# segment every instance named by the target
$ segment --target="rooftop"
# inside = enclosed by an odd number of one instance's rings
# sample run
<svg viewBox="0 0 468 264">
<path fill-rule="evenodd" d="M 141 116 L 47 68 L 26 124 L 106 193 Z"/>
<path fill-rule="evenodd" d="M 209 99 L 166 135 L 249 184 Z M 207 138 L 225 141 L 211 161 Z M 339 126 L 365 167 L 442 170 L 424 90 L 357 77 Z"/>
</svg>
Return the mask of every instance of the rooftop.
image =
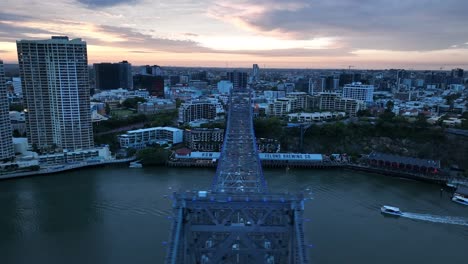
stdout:
<svg viewBox="0 0 468 264">
<path fill-rule="evenodd" d="M 369 159 L 379 160 L 391 162 L 396 162 L 402 164 L 409 164 L 415 166 L 423 167 L 427 167 L 440 168 L 440 161 L 431 160 L 408 157 L 389 154 L 386 154 L 377 152 L 373 152 L 369 155 Z"/>
</svg>

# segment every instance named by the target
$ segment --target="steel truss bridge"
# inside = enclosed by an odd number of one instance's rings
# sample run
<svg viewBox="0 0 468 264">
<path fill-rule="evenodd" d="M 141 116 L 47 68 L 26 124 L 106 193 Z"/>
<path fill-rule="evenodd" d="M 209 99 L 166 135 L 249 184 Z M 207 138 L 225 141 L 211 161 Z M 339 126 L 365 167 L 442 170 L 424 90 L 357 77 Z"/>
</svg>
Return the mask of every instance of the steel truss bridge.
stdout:
<svg viewBox="0 0 468 264">
<path fill-rule="evenodd" d="M 266 264 L 293 263 L 301 264 L 308 263 L 307 252 L 304 244 L 303 221 L 304 200 L 302 195 L 269 193 L 264 177 L 256 145 L 252 119 L 251 94 L 249 90 L 240 88 L 232 90 L 229 101 L 228 120 L 223 147 L 215 176 L 210 191 L 190 191 L 173 194 L 174 218 L 166 260 L 166 264 L 176 264 L 189 263 L 204 264 L 221 263 L 225 264 L 242 263 Z"/>
</svg>

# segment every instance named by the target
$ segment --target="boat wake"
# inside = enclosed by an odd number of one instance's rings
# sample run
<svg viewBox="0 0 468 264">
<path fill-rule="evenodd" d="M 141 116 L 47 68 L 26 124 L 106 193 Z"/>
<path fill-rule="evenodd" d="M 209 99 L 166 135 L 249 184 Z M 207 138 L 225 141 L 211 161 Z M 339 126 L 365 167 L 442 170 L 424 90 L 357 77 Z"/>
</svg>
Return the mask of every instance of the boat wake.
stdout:
<svg viewBox="0 0 468 264">
<path fill-rule="evenodd" d="M 404 212 L 401 216 L 401 217 L 405 217 L 411 219 L 425 221 L 437 223 L 452 224 L 457 225 L 468 226 L 468 218 L 458 217 L 445 216 L 431 215 L 426 214 L 410 213 Z"/>
</svg>

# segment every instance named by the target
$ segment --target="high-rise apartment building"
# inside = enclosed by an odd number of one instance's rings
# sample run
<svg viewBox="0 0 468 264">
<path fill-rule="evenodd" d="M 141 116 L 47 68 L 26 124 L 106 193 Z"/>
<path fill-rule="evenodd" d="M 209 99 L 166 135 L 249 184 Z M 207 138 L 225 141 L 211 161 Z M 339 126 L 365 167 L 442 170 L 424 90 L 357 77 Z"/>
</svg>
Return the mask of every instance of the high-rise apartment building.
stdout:
<svg viewBox="0 0 468 264">
<path fill-rule="evenodd" d="M 139 74 L 134 76 L 135 88 L 136 89 L 138 89 L 147 90 L 151 96 L 160 97 L 164 98 L 164 88 L 165 84 L 163 76 L 143 75 Z"/>
<path fill-rule="evenodd" d="M 7 96 L 7 89 L 5 83 L 5 78 L 4 74 L 3 61 L 0 60 L 0 160 L 8 159 L 14 157 L 14 152 L 12 134 L 12 130 L 11 123 L 9 115 L 9 108 Z"/>
<path fill-rule="evenodd" d="M 253 64 L 252 81 L 255 82 L 259 81 L 260 69 L 258 65 L 259 64 Z"/>
<path fill-rule="evenodd" d="M 151 65 L 146 65 L 141 68 L 141 74 L 144 75 L 161 76 L 165 75 L 164 74 L 164 72 L 160 66 L 156 65 L 150 66 Z"/>
<path fill-rule="evenodd" d="M 200 100 L 202 101 L 195 101 L 184 103 L 182 103 L 179 109 L 179 117 L 178 122 L 182 124 L 183 123 L 187 123 L 198 120 L 214 120 L 216 117 L 216 109 L 217 107 L 215 103 L 208 101 Z"/>
<path fill-rule="evenodd" d="M 456 78 L 463 78 L 464 76 L 464 70 L 459 68 L 455 68 L 457 69 L 452 69 L 451 73 L 451 77 Z"/>
<path fill-rule="evenodd" d="M 87 52 L 86 42 L 79 39 L 70 40 L 66 37 L 53 37 L 47 40 L 17 40 L 17 47 L 19 66 L 26 112 L 27 136 L 31 145 L 35 148 L 42 150 L 55 149 L 74 150 L 85 149 L 94 147 L 90 108 L 90 97 Z"/>
<path fill-rule="evenodd" d="M 343 98 L 349 98 L 363 101 L 368 102 L 373 102 L 373 98 L 374 86 L 372 85 L 364 85 L 359 82 L 355 82 L 357 83 L 347 84 L 343 89 Z"/>
<path fill-rule="evenodd" d="M 228 79 L 233 85 L 234 90 L 235 89 L 240 88 L 246 88 L 247 86 L 247 73 L 245 72 L 233 71 L 227 73 Z"/>
<path fill-rule="evenodd" d="M 292 106 L 292 111 L 297 110 L 304 110 L 308 108 L 307 99 L 307 93 L 303 92 L 293 92 L 287 94 L 287 98 L 291 98 L 296 99 L 296 104 L 293 108 Z"/>
<path fill-rule="evenodd" d="M 101 90 L 106 90 L 117 89 L 121 88 L 129 90 L 133 89 L 133 84 L 132 69 L 131 64 L 126 61 L 123 61 L 118 63 L 98 63 L 93 65 L 95 76 L 95 88 Z"/>
</svg>

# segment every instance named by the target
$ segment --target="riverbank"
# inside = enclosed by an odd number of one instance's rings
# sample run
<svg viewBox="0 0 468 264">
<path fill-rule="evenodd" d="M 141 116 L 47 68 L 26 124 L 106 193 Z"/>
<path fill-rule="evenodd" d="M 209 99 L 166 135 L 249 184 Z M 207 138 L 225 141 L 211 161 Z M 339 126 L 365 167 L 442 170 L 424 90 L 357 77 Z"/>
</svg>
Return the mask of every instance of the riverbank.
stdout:
<svg viewBox="0 0 468 264">
<path fill-rule="evenodd" d="M 32 171 L 12 173 L 0 174 L 0 180 L 3 180 L 15 178 L 28 177 L 41 175 L 45 175 L 63 172 L 68 171 L 76 170 L 84 168 L 97 167 L 108 165 L 125 163 L 133 161 L 137 158 L 133 157 L 132 158 L 111 160 L 105 161 L 91 161 L 60 165 L 55 165 L 44 167 L 37 171 Z"/>
<path fill-rule="evenodd" d="M 262 168 L 289 168 L 312 169 L 345 169 L 383 175 L 387 176 L 403 178 L 425 182 L 433 183 L 446 186 L 449 183 L 454 183 L 468 185 L 468 178 L 456 178 L 439 174 L 420 174 L 407 171 L 390 170 L 378 167 L 372 167 L 363 165 L 344 162 L 279 162 L 275 161 L 273 162 L 262 160 Z M 197 160 L 185 161 L 179 160 L 177 161 L 169 161 L 165 164 L 169 167 L 196 168 L 216 168 L 218 162 L 213 162 L 210 160 Z"/>
<path fill-rule="evenodd" d="M 405 171 L 398 171 L 360 165 L 356 164 L 340 162 L 317 162 L 313 163 L 307 162 L 302 163 L 300 162 L 280 163 L 276 162 L 262 162 L 262 167 L 267 168 L 289 168 L 312 169 L 343 169 L 383 175 L 387 176 L 403 178 L 425 182 L 433 183 L 446 186 L 449 183 L 468 185 L 468 179 L 462 178 L 454 178 L 447 176 L 439 175 L 417 174 Z M 4 174 L 0 175 L 0 180 L 51 174 L 93 167 L 98 167 L 107 165 L 128 163 L 135 160 L 137 158 L 133 157 L 131 158 L 114 160 L 99 162 L 93 161 L 77 163 L 78 164 L 57 165 L 46 167 L 38 171 L 34 171 Z M 196 168 L 216 168 L 217 163 L 206 160 L 201 161 L 169 161 L 166 163 L 166 167 Z"/>
<path fill-rule="evenodd" d="M 420 181 L 433 183 L 445 185 L 449 182 L 449 177 L 447 177 L 440 175 L 419 174 L 413 173 L 406 171 L 399 171 L 373 167 L 360 165 L 356 164 L 349 164 L 344 167 L 350 170 L 383 175 L 388 176 L 403 178 Z"/>
<path fill-rule="evenodd" d="M 266 160 L 262 160 L 262 167 L 265 168 L 306 168 L 315 169 L 336 168 L 345 167 L 347 163 L 339 162 L 290 162 L 292 161 L 286 162 L 270 161 Z M 216 168 L 218 163 L 210 160 L 179 160 L 177 161 L 169 161 L 165 164 L 169 167 L 188 167 L 211 168 Z"/>
</svg>

